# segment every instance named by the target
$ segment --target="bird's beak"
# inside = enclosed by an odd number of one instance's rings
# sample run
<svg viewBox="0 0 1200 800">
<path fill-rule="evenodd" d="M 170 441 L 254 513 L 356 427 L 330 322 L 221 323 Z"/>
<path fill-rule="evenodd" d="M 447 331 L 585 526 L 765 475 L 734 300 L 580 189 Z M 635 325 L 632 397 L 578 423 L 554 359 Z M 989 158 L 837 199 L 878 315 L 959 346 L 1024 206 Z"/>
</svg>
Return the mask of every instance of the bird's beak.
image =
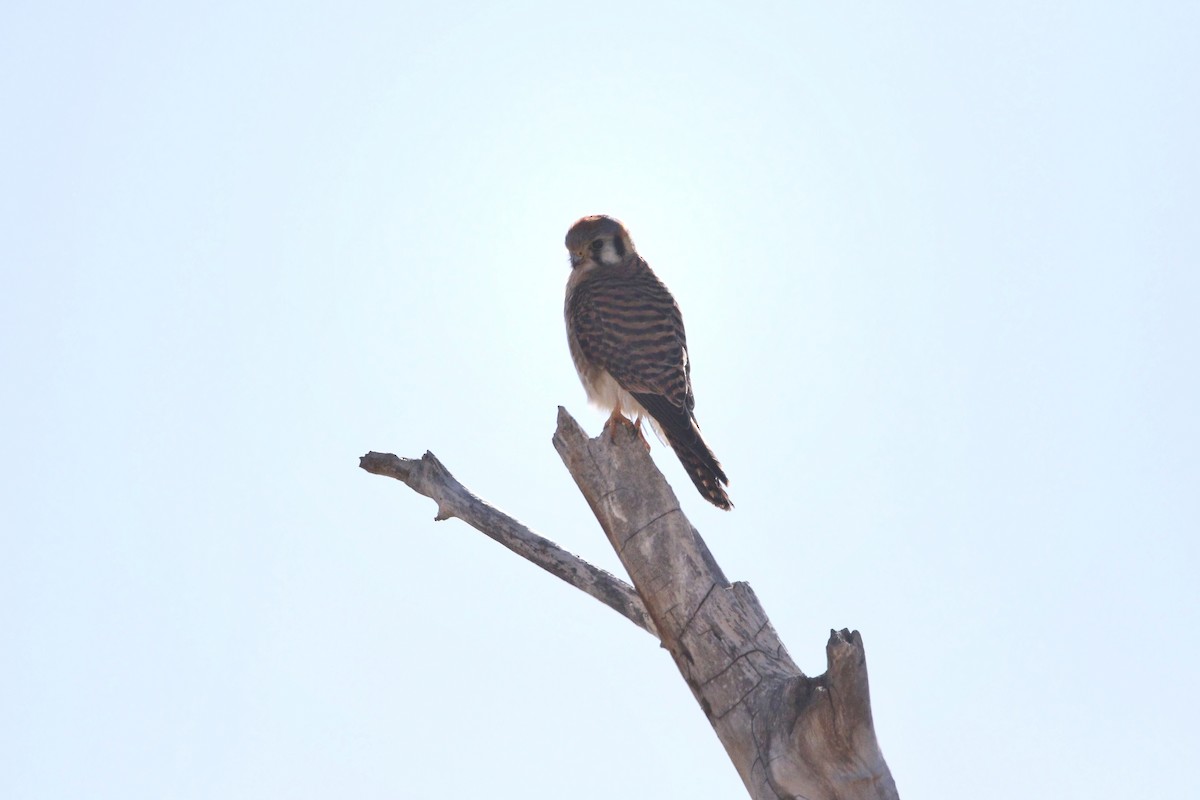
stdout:
<svg viewBox="0 0 1200 800">
<path fill-rule="evenodd" d="M 576 268 L 584 260 L 583 249 L 569 251 L 569 256 L 572 268 Z"/>
</svg>

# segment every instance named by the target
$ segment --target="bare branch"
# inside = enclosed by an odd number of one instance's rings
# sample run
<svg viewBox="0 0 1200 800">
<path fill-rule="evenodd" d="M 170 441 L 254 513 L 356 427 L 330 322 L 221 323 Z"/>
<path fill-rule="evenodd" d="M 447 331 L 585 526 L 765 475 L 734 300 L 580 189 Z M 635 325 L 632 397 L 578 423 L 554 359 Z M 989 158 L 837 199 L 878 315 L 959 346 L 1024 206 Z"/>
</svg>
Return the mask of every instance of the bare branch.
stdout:
<svg viewBox="0 0 1200 800">
<path fill-rule="evenodd" d="M 367 471 L 396 478 L 438 503 L 438 519 L 459 518 L 533 562 L 603 602 L 660 638 L 709 720 L 754 800 L 898 800 L 898 793 L 874 734 L 863 644 L 858 632 L 832 631 L 827 646 L 827 671 L 814 679 L 804 675 L 792 661 L 749 585 L 727 580 L 630 425 L 616 426 L 592 440 L 561 407 L 553 443 L 632 579 L 633 587 L 568 553 L 471 494 L 429 452 L 419 461 L 371 452 L 360 461 Z"/>
<path fill-rule="evenodd" d="M 596 515 L 646 605 L 664 643 L 755 800 L 804 797 L 813 800 L 899 800 L 896 789 L 873 734 L 861 637 L 846 631 L 833 635 L 827 648 L 829 671 L 816 679 L 805 676 L 792 661 L 749 585 L 728 582 L 703 541 L 683 514 L 673 492 L 629 426 L 618 426 L 591 440 L 562 407 L 554 445 Z"/>
<path fill-rule="evenodd" d="M 523 557 L 602 602 L 653 635 L 657 635 L 643 602 L 631 586 L 613 575 L 568 552 L 474 495 L 456 479 L 432 453 L 427 451 L 421 459 L 401 458 L 392 454 L 371 452 L 360 458 L 360 467 L 373 474 L 395 478 L 419 493 L 434 500 L 438 508 L 435 522 L 456 517 Z"/>
</svg>

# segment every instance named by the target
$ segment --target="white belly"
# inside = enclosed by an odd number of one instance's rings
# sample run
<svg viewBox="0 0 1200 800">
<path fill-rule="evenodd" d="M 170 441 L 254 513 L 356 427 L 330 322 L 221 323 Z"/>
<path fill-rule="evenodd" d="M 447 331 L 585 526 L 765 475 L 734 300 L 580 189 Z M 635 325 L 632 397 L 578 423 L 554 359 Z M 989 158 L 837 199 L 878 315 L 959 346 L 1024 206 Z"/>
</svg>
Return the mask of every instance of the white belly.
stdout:
<svg viewBox="0 0 1200 800">
<path fill-rule="evenodd" d="M 626 390 L 605 370 L 599 370 L 591 377 L 581 370 L 580 377 L 590 402 L 609 413 L 618 412 L 632 420 L 640 427 L 642 421 L 648 421 L 655 434 L 660 441 L 667 445 L 666 437 L 658 423 L 632 395 Z"/>
<path fill-rule="evenodd" d="M 580 375 L 590 402 L 609 412 L 618 411 L 631 418 L 638 416 L 648 417 L 649 415 L 636 399 L 626 390 L 605 370 L 598 370 L 594 376 Z"/>
</svg>

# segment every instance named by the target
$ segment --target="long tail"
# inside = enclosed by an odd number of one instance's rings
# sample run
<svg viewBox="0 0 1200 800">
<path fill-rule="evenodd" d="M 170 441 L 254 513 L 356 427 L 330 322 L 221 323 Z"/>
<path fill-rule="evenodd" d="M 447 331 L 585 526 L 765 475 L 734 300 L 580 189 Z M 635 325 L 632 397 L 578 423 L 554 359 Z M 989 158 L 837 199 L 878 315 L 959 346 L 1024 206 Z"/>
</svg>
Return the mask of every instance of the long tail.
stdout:
<svg viewBox="0 0 1200 800">
<path fill-rule="evenodd" d="M 716 457 L 704 441 L 691 414 L 667 402 L 661 396 L 644 394 L 633 395 L 655 419 L 694 484 L 704 498 L 721 509 L 730 510 L 733 506 L 723 485 L 727 486 L 729 481 Z"/>
<path fill-rule="evenodd" d="M 687 442 L 680 441 L 672 434 L 668 433 L 668 439 L 685 469 L 702 496 L 716 506 L 725 510 L 731 510 L 733 505 L 722 484 L 728 485 L 728 480 L 720 465 L 693 425 L 694 436 Z"/>
</svg>

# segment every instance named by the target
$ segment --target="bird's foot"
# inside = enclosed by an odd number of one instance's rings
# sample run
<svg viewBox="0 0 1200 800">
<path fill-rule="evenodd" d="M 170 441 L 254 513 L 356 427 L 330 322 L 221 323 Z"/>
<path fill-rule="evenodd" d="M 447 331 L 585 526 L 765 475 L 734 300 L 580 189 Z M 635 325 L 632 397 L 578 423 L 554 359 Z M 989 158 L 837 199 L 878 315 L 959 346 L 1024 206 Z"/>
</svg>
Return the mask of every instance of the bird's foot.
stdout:
<svg viewBox="0 0 1200 800">
<path fill-rule="evenodd" d="M 619 431 L 627 430 L 639 439 L 649 453 L 650 445 L 644 435 L 642 427 L 642 418 L 640 414 L 635 421 L 629 419 L 618 411 L 614 411 L 610 416 L 604 427 L 604 431 L 608 434 L 610 442 L 615 443 Z"/>
<path fill-rule="evenodd" d="M 643 418 L 641 414 L 639 414 L 633 424 L 642 443 L 647 453 L 651 451 L 651 446 L 644 433 Z"/>
</svg>

